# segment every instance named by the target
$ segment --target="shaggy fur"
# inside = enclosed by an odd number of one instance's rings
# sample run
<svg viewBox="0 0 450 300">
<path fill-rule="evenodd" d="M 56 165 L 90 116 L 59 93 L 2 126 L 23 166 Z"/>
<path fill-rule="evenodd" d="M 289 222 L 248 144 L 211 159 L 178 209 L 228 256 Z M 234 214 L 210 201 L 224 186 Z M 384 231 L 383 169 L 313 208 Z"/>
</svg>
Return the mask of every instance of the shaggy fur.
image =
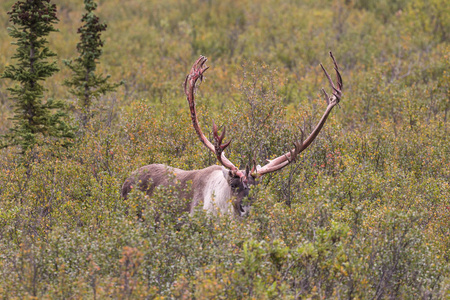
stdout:
<svg viewBox="0 0 450 300">
<path fill-rule="evenodd" d="M 179 189 L 181 198 L 192 199 L 188 207 L 182 209 L 192 213 L 195 207 L 203 202 L 203 209 L 213 213 L 218 209 L 222 213 L 234 213 L 238 215 L 244 215 L 248 213 L 249 208 L 241 205 L 243 198 L 248 196 L 249 189 L 247 185 L 243 185 L 239 177 L 233 177 L 230 171 L 221 166 L 215 165 L 208 167 L 204 169 L 188 171 L 170 167 L 162 164 L 152 164 L 140 168 L 134 172 L 124 183 L 122 187 L 122 197 L 126 198 L 129 192 L 135 187 L 151 196 L 156 186 L 165 186 L 174 185 Z M 191 189 L 186 191 L 189 181 L 191 184 Z M 253 178 L 251 184 L 255 184 Z"/>
</svg>

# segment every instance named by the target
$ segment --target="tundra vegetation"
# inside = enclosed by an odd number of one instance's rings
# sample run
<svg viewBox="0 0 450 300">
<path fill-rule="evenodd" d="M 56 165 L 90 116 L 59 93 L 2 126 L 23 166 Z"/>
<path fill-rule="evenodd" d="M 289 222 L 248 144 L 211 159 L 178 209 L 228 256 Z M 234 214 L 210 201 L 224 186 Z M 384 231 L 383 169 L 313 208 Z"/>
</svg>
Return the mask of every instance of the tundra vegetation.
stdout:
<svg viewBox="0 0 450 300">
<path fill-rule="evenodd" d="M 95 74 L 110 74 L 110 82 L 126 82 L 114 92 L 91 94 L 87 110 L 80 109 L 84 100 L 65 85 L 74 73 L 62 61 L 79 56 L 76 45 L 81 42 L 77 30 L 86 11 L 80 1 L 58 1 L 56 30 L 46 37 L 55 64 L 39 91 L 44 104 L 50 99 L 63 100 L 69 109 L 67 126 L 83 128 L 72 140 L 72 147 L 63 147 L 57 135 L 46 135 L 45 142 L 33 143 L 33 147 L 11 146 L 0 151 L 0 297 L 5 299 L 58 298 L 116 298 L 279 299 L 318 298 L 407 299 L 450 297 L 450 152 L 449 129 L 450 91 L 450 4 L 445 0 L 376 1 L 352 0 L 259 1 L 241 0 L 180 1 L 115 0 L 99 1 L 94 14 L 109 27 L 102 34 L 103 53 L 97 60 Z M 227 136 L 233 139 L 226 156 L 241 169 L 254 159 L 260 164 L 292 148 L 292 137 L 300 137 L 300 125 L 309 133 L 325 108 L 319 88 L 328 86 L 319 64 L 331 67 L 327 56 L 330 49 L 337 58 L 345 86 L 340 108 L 336 107 L 315 142 L 297 157 L 297 161 L 277 173 L 268 174 L 251 192 L 254 199 L 249 217 L 241 218 L 196 210 L 192 215 L 173 209 L 182 205 L 177 188 L 158 188 L 150 198 L 140 191 L 132 191 L 125 200 L 120 195 L 121 185 L 133 170 L 152 163 L 161 163 L 185 170 L 200 169 L 217 163 L 215 156 L 201 144 L 192 126 L 182 84 L 192 64 L 201 54 L 210 58 L 210 68 L 196 97 L 199 121 L 206 136 L 212 138 L 211 122 L 227 126 Z M 0 72 L 7 72 L 18 60 L 13 58 L 19 46 L 8 33 L 9 15 L 14 0 L 1 1 Z M 0 134 L 8 135 L 17 118 L 13 79 L 0 80 Z M 140 208 L 143 219 L 129 212 Z"/>
</svg>

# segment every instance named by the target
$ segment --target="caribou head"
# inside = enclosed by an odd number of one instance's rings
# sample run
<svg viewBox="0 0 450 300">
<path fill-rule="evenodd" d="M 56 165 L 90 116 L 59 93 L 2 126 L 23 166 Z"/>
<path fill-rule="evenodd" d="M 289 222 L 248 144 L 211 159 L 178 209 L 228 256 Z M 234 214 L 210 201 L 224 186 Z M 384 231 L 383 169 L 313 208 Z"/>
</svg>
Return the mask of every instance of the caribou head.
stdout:
<svg viewBox="0 0 450 300">
<path fill-rule="evenodd" d="M 322 88 L 327 104 L 327 108 L 318 123 L 309 136 L 305 140 L 303 131 L 300 127 L 301 137 L 300 141 L 293 141 L 294 148 L 278 157 L 272 160 L 268 160 L 267 164 L 261 167 L 254 164 L 252 169 L 240 170 L 225 156 L 224 150 L 230 145 L 231 141 L 223 143 L 225 136 L 225 127 L 219 136 L 217 125 L 213 122 L 213 131 L 214 143 L 210 142 L 203 133 L 199 125 L 195 105 L 195 92 L 198 84 L 202 81 L 203 75 L 208 68 L 206 64 L 207 58 L 201 55 L 194 64 L 186 78 L 184 85 L 184 89 L 189 105 L 193 126 L 200 140 L 209 150 L 213 152 L 218 161 L 222 166 L 213 165 L 204 169 L 187 171 L 158 164 L 147 165 L 135 171 L 124 183 L 122 189 L 122 196 L 125 197 L 137 183 L 137 187 L 151 196 L 156 186 L 161 185 L 165 186 L 176 185 L 180 187 L 180 191 L 184 191 L 187 183 L 191 181 L 191 189 L 187 192 L 180 193 L 180 197 L 192 199 L 188 207 L 181 209 L 192 212 L 197 205 L 202 204 L 204 210 L 214 212 L 217 208 L 223 213 L 233 212 L 237 215 L 242 216 L 248 214 L 249 206 L 243 205 L 243 199 L 248 197 L 251 186 L 257 184 L 263 175 L 280 170 L 294 161 L 298 155 L 312 143 L 319 133 L 326 121 L 332 109 L 339 103 L 342 96 L 342 89 L 343 85 L 338 66 L 334 57 L 330 51 L 337 79 L 336 86 L 325 68 L 321 66 L 332 88 L 331 96 Z"/>
</svg>

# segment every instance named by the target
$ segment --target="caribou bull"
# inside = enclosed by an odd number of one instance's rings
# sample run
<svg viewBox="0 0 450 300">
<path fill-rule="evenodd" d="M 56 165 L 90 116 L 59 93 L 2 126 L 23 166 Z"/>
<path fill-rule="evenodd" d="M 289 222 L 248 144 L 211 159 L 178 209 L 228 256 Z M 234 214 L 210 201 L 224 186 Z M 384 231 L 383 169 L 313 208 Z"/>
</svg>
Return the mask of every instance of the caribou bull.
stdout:
<svg viewBox="0 0 450 300">
<path fill-rule="evenodd" d="M 301 134 L 301 140 L 294 142 L 294 148 L 288 152 L 272 160 L 262 167 L 254 166 L 250 171 L 247 166 L 246 170 L 239 170 L 224 156 L 224 150 L 231 142 L 222 144 L 225 134 L 225 128 L 219 137 L 217 126 L 213 123 L 214 145 L 209 141 L 203 133 L 199 125 L 196 112 L 194 95 L 197 81 L 202 81 L 203 74 L 209 67 L 205 65 L 207 58 L 202 56 L 195 62 L 185 80 L 184 89 L 190 109 L 193 126 L 201 141 L 207 148 L 213 152 L 222 166 L 214 165 L 203 169 L 186 171 L 161 164 L 153 164 L 142 167 L 132 173 L 122 186 L 122 196 L 126 198 L 131 189 L 136 187 L 151 196 L 156 186 L 164 186 L 175 185 L 180 187 L 180 197 L 192 200 L 188 206 L 182 209 L 192 212 L 197 205 L 202 204 L 204 209 L 212 213 L 217 208 L 223 213 L 234 213 L 240 216 L 247 215 L 249 207 L 242 204 L 244 198 L 248 196 L 250 187 L 258 183 L 260 177 L 266 174 L 280 170 L 294 161 L 297 155 L 308 147 L 318 135 L 331 111 L 341 100 L 343 83 L 336 60 L 330 52 L 337 78 L 337 85 L 335 85 L 325 68 L 320 64 L 332 88 L 332 94 L 328 95 L 324 89 L 322 89 L 328 105 L 318 124 L 307 138 L 303 140 L 303 131 L 300 127 Z M 191 188 L 186 192 L 187 183 L 191 182 Z"/>
</svg>

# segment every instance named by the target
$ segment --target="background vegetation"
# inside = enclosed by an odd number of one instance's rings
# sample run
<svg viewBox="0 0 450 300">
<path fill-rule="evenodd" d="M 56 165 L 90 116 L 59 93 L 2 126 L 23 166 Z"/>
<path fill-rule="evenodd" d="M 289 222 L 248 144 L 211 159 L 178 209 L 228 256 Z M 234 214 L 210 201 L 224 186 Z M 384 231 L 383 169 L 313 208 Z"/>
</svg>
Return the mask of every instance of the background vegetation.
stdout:
<svg viewBox="0 0 450 300">
<path fill-rule="evenodd" d="M 96 13 L 109 27 L 102 35 L 106 43 L 96 72 L 111 75 L 112 82 L 127 81 L 116 93 L 101 97 L 91 105 L 95 114 L 89 126 L 69 150 L 60 147 L 53 139 L 35 149 L 33 162 L 25 168 L 15 147 L 0 151 L 0 298 L 168 298 L 227 299 L 240 298 L 275 299 L 318 298 L 409 299 L 450 297 L 450 153 L 449 130 L 450 90 L 450 3 L 445 0 L 377 1 L 365 0 L 294 1 L 282 0 L 194 0 L 188 1 L 100 0 Z M 301 157 L 297 163 L 276 174 L 270 175 L 253 191 L 255 198 L 251 215 L 243 220 L 225 216 L 208 216 L 200 210 L 193 215 L 177 215 L 172 209 L 177 200 L 175 191 L 161 189 L 151 200 L 136 192 L 126 201 L 120 198 L 120 187 L 126 177 L 137 167 L 156 162 L 187 169 L 202 168 L 215 163 L 214 157 L 202 146 L 191 127 L 187 104 L 181 86 L 191 65 L 200 54 L 208 56 L 210 68 L 197 96 L 200 122 L 207 133 L 211 130 L 211 120 L 227 125 L 228 135 L 234 139 L 229 151 L 230 160 L 243 167 L 254 156 L 259 163 L 288 149 L 302 124 L 311 130 L 325 108 L 319 89 L 327 84 L 318 63 L 331 67 L 327 51 L 332 50 L 342 70 L 345 90 L 340 109 L 335 109 L 318 139 Z M 84 7 L 82 1 L 57 1 L 60 32 L 49 35 L 49 48 L 55 52 L 61 71 L 46 81 L 46 97 L 64 100 L 72 111 L 77 101 L 62 83 L 72 74 L 61 60 L 77 57 L 78 32 Z M 7 33 L 7 12 L 15 1 L 1 1 L 0 72 L 11 63 L 15 47 Z M 8 132 L 13 104 L 6 89 L 13 83 L 4 79 L 0 83 L 0 135 Z M 126 212 L 139 206 L 145 206 L 143 222 Z M 154 224 L 154 212 L 163 212 L 160 224 Z M 80 124 L 75 113 L 71 124 Z"/>
</svg>

